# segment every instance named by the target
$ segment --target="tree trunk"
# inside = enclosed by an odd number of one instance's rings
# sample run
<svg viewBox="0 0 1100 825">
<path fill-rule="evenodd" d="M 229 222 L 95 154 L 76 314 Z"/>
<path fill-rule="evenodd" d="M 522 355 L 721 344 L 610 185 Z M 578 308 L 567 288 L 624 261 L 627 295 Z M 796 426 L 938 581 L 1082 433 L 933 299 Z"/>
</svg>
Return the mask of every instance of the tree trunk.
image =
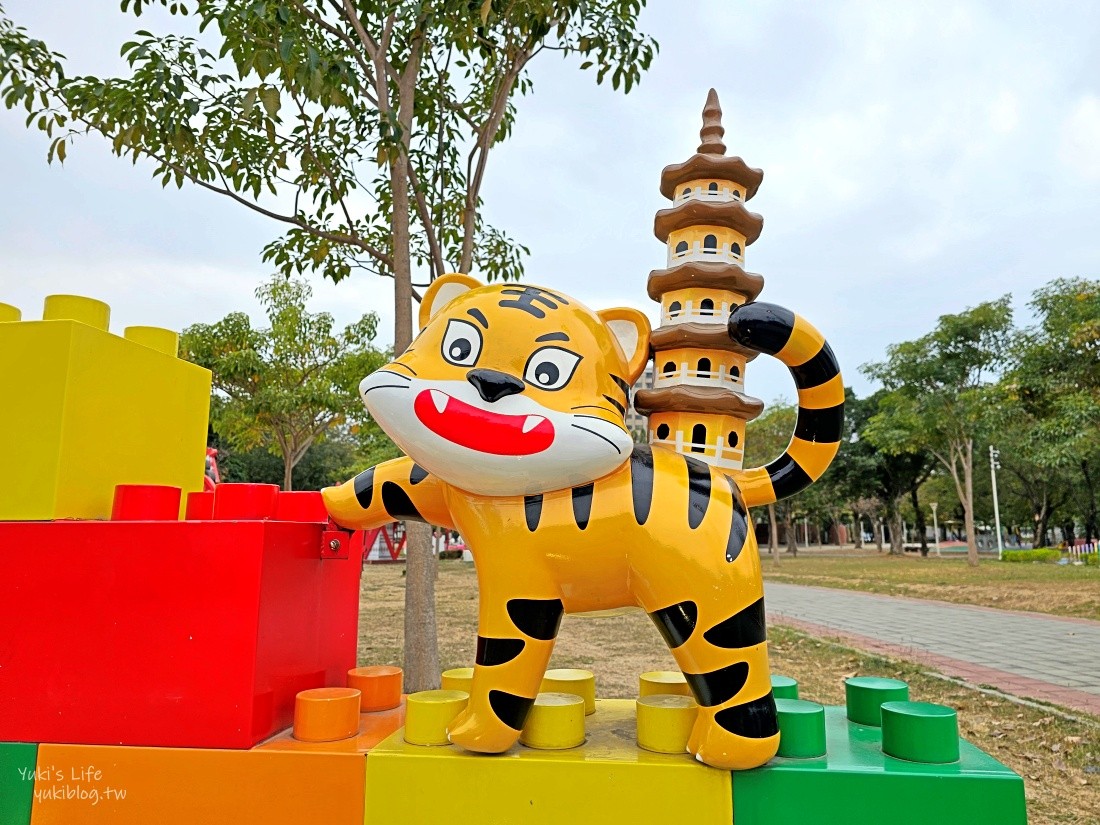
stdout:
<svg viewBox="0 0 1100 825">
<path fill-rule="evenodd" d="M 904 528 L 901 507 L 902 496 L 900 496 L 894 501 L 890 518 L 890 555 L 904 555 Z"/>
<path fill-rule="evenodd" d="M 880 553 L 883 550 L 884 534 L 882 517 L 878 519 L 877 529 L 874 529 L 876 548 Z M 872 527 L 875 528 L 874 522 L 872 520 Z"/>
<path fill-rule="evenodd" d="M 788 505 L 784 507 L 784 525 L 786 536 L 787 552 L 797 557 L 798 546 L 792 509 Z"/>
<path fill-rule="evenodd" d="M 1051 513 L 1048 495 L 1044 492 L 1041 502 L 1041 506 L 1033 513 L 1033 518 L 1035 523 L 1033 541 L 1032 547 L 1036 548 L 1049 546 L 1048 536 L 1049 526 L 1049 520 Z"/>
<path fill-rule="evenodd" d="M 926 534 L 927 525 L 925 519 L 923 511 L 920 506 L 918 488 L 915 486 L 910 489 L 910 500 L 915 512 L 915 528 L 919 536 L 920 548 L 920 553 L 922 557 L 927 557 L 929 550 Z"/>
<path fill-rule="evenodd" d="M 862 549 L 863 545 L 862 532 L 862 515 L 853 515 L 852 523 L 853 525 L 853 538 L 855 550 Z"/>
<path fill-rule="evenodd" d="M 292 478 L 294 465 L 290 456 L 284 456 L 284 474 L 282 488 L 285 491 L 292 491 Z"/>
<path fill-rule="evenodd" d="M 968 438 L 962 454 L 964 462 L 963 467 L 965 495 L 964 505 L 964 527 L 967 539 L 967 561 L 970 566 L 977 566 L 979 561 L 973 512 L 973 440 Z"/>
<path fill-rule="evenodd" d="M 1087 496 L 1084 520 L 1085 536 L 1086 542 L 1090 542 L 1097 536 L 1098 528 L 1097 499 L 1094 481 L 1091 475 L 1087 460 L 1082 460 L 1080 466 L 1086 485 Z"/>
<path fill-rule="evenodd" d="M 773 563 L 778 567 L 779 561 L 778 527 L 775 504 L 773 503 L 768 505 L 769 528 L 769 549 Z"/>
</svg>

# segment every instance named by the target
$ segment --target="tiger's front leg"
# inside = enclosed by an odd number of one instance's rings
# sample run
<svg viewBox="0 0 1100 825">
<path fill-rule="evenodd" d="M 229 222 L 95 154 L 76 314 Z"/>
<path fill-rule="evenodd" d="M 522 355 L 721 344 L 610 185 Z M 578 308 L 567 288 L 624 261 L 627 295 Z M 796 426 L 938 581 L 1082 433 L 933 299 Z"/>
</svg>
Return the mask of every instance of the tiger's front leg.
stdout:
<svg viewBox="0 0 1100 825">
<path fill-rule="evenodd" d="M 480 590 L 479 625 L 475 667 L 470 699 L 466 710 L 453 721 L 448 730 L 450 741 L 469 750 L 487 753 L 502 753 L 516 742 L 539 689 L 551 654 L 563 612 L 563 605 L 555 590 L 549 585 L 535 593 L 528 587 L 507 587 L 509 580 L 500 570 L 494 570 L 495 582 L 485 582 L 479 573 Z"/>
</svg>

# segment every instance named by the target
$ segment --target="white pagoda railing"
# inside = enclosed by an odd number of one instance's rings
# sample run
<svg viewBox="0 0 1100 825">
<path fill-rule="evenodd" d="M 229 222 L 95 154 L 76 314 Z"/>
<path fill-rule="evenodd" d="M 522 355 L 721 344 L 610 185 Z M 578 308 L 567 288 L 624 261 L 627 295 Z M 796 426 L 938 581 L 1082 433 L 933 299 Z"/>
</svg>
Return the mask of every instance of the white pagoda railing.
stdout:
<svg viewBox="0 0 1100 825">
<path fill-rule="evenodd" d="M 674 203 L 680 203 L 691 199 L 706 200 L 712 200 L 722 202 L 741 200 L 741 195 L 739 191 L 728 186 L 719 186 L 716 190 L 712 190 L 705 186 L 682 187 L 678 190 L 674 199 Z"/>
<path fill-rule="evenodd" d="M 715 261 L 740 264 L 744 264 L 744 251 L 739 245 L 727 243 L 717 244 L 713 247 L 705 247 L 702 242 L 696 241 L 680 251 L 676 251 L 676 245 L 669 243 L 667 262 L 668 268 L 689 261 Z"/>
<path fill-rule="evenodd" d="M 705 308 L 698 306 L 694 301 L 690 300 L 680 304 L 680 309 L 666 309 L 663 314 L 663 320 L 671 325 L 690 321 L 707 323 L 726 324 L 733 305 L 727 302 L 722 302 L 711 308 Z"/>
<path fill-rule="evenodd" d="M 719 364 L 716 370 L 706 370 L 690 369 L 688 362 L 682 362 L 671 372 L 664 372 L 665 361 L 658 365 L 662 371 L 656 373 L 655 387 L 664 387 L 679 384 L 687 384 L 699 386 L 727 386 L 743 390 L 743 376 L 735 366 L 736 375 L 723 364 Z"/>
<path fill-rule="evenodd" d="M 697 444 L 685 437 L 683 431 L 677 431 L 664 439 L 657 438 L 655 430 L 651 428 L 649 432 L 650 444 L 674 448 L 677 452 L 697 458 L 709 464 L 726 469 L 740 470 L 743 466 L 743 450 L 735 447 L 728 447 L 725 442 L 725 436 L 719 435 L 716 440 L 703 444 Z"/>
</svg>

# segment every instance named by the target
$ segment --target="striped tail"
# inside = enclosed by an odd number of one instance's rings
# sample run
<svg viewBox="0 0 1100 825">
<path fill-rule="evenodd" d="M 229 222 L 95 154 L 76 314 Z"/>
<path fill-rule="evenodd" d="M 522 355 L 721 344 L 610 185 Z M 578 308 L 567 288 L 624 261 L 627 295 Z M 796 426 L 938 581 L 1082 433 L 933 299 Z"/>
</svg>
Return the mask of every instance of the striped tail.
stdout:
<svg viewBox="0 0 1100 825">
<path fill-rule="evenodd" d="M 730 315 L 728 326 L 731 339 L 750 349 L 775 356 L 789 368 L 798 391 L 798 413 L 795 431 L 787 448 L 781 456 L 765 466 L 732 473 L 741 490 L 747 507 L 770 504 L 789 497 L 806 488 L 823 474 L 837 453 L 843 425 L 844 387 L 835 356 L 821 333 L 799 315 L 774 304 L 755 302 L 738 306 Z"/>
</svg>

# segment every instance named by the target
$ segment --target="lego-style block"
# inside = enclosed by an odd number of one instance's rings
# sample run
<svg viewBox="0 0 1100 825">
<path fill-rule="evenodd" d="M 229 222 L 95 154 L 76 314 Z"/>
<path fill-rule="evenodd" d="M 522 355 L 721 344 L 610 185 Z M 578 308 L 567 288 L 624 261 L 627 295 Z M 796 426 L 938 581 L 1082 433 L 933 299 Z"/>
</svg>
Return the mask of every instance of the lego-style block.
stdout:
<svg viewBox="0 0 1100 825">
<path fill-rule="evenodd" d="M 195 825 L 244 825 L 251 822 L 267 825 L 363 825 L 364 761 L 362 754 L 269 750 L 248 751 L 43 744 L 39 752 L 39 779 L 36 783 L 31 825 Z"/>
<path fill-rule="evenodd" d="M 37 758 L 38 745 L 31 743 L 14 743 L 0 742 L 0 825 L 26 825 L 30 822 Z"/>
<path fill-rule="evenodd" d="M 0 679 L 0 738 L 13 741 L 230 748 L 247 748 L 292 724 L 295 696 L 303 689 L 345 684 L 347 671 L 356 665 L 360 556 L 329 554 L 324 523 L 262 521 L 0 522 L 0 577 L 6 593 L 0 601 L 0 623 L 5 638 Z"/>
<path fill-rule="evenodd" d="M 406 744 L 400 730 L 371 750 L 366 759 L 366 822 L 438 822 L 453 819 L 457 810 L 470 822 L 551 824 L 570 823 L 657 822 L 730 823 L 732 814 L 730 773 L 701 765 L 688 754 L 658 754 L 639 749 L 635 742 L 634 700 L 598 700 L 595 714 L 586 717 L 587 739 L 584 745 L 570 750 L 534 750 L 518 744 L 504 754 L 490 756 L 468 753 L 454 746 L 429 747 Z"/>
<path fill-rule="evenodd" d="M 1023 782 L 1020 776 L 970 743 L 960 739 L 958 761 L 947 763 L 926 763 L 902 760 L 886 755 L 882 749 L 883 728 L 848 721 L 845 707 L 826 707 L 825 716 L 827 755 L 815 758 L 776 758 L 762 768 L 732 774 L 734 818 L 737 825 L 922 825 L 1023 825 L 1027 822 Z M 789 737 L 788 728 L 781 727 L 783 737 Z"/>
<path fill-rule="evenodd" d="M 354 736 L 336 741 L 320 742 L 303 741 L 295 738 L 292 729 L 286 729 L 256 746 L 253 750 L 288 750 L 321 753 L 354 753 L 365 754 L 404 725 L 406 713 L 405 697 L 401 697 L 398 707 L 360 714 L 358 733 Z"/>
<path fill-rule="evenodd" d="M 0 371 L 6 390 L 0 409 L 0 455 L 4 456 L 5 473 L 0 474 L 0 520 L 98 519 L 110 517 L 115 484 L 169 484 L 187 491 L 202 490 L 211 380 L 209 371 L 175 357 L 173 332 L 148 328 L 130 328 L 124 338 L 106 331 L 107 305 L 74 296 L 49 296 L 45 321 L 0 320 Z"/>
</svg>

